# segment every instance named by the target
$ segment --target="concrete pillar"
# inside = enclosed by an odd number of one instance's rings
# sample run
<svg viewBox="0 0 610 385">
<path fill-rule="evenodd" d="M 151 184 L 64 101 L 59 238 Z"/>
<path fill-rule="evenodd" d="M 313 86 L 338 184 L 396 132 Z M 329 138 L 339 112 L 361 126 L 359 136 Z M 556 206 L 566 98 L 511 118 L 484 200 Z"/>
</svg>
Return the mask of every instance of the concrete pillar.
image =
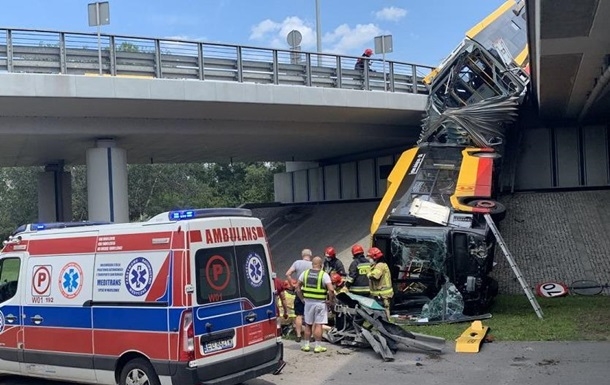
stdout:
<svg viewBox="0 0 610 385">
<path fill-rule="evenodd" d="M 71 174 L 63 169 L 63 161 L 56 163 L 45 165 L 45 171 L 38 175 L 38 220 L 41 222 L 68 222 L 72 220 L 72 207 Z"/>
<path fill-rule="evenodd" d="M 127 164 L 126 151 L 117 147 L 114 139 L 98 139 L 95 148 L 88 149 L 86 154 L 87 168 L 88 212 L 90 221 L 109 221 L 119 223 L 129 222 L 128 192 L 127 183 Z"/>
</svg>

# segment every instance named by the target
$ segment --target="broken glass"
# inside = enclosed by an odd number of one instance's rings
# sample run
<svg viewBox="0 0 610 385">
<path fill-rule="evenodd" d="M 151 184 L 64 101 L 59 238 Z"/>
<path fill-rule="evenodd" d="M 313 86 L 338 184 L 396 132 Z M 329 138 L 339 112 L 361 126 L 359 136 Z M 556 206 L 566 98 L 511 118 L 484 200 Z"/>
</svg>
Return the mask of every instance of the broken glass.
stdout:
<svg viewBox="0 0 610 385">
<path fill-rule="evenodd" d="M 396 309 L 405 308 L 409 302 L 413 302 L 414 298 L 426 301 L 421 309 L 420 317 L 426 317 L 430 320 L 450 320 L 459 318 L 463 313 L 464 301 L 462 296 L 454 284 L 450 282 L 446 273 L 447 243 L 448 229 L 441 227 L 433 228 L 402 227 L 398 226 L 393 228 L 391 236 L 390 258 L 393 280 L 396 284 L 394 300 Z"/>
<path fill-rule="evenodd" d="M 463 316 L 464 302 L 462 295 L 454 284 L 450 282 L 447 282 L 434 298 L 429 302 L 423 306 L 420 315 L 420 319 L 425 318 L 430 321 L 439 320 L 458 320 Z"/>
</svg>

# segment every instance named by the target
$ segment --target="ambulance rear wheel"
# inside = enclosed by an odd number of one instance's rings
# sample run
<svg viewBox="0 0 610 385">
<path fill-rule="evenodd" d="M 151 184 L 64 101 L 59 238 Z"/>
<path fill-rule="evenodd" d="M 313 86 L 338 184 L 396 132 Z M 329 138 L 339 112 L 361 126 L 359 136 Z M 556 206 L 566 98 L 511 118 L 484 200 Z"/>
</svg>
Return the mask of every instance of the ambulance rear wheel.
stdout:
<svg viewBox="0 0 610 385">
<path fill-rule="evenodd" d="M 135 358 L 127 363 L 122 370 L 121 373 L 119 385 L 160 385 L 160 381 L 153 367 L 149 361 L 143 358 Z"/>
</svg>

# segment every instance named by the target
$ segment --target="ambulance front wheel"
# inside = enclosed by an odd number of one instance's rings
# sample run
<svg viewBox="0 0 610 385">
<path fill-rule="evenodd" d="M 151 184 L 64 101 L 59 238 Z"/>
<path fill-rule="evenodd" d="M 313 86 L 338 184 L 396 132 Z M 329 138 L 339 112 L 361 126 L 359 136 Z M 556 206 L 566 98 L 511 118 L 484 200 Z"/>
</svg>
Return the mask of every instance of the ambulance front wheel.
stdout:
<svg viewBox="0 0 610 385">
<path fill-rule="evenodd" d="M 160 381 L 153 367 L 149 361 L 143 358 L 135 358 L 127 363 L 122 370 L 121 373 L 119 385 L 160 385 Z"/>
</svg>

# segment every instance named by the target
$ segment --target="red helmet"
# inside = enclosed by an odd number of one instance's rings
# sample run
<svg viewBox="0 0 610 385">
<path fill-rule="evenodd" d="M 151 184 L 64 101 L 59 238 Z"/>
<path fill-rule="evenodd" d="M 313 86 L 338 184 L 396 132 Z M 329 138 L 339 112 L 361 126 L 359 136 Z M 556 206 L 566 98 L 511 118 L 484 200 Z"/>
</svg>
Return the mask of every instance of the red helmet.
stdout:
<svg viewBox="0 0 610 385">
<path fill-rule="evenodd" d="M 354 244 L 356 245 L 353 245 L 351 251 L 353 256 L 360 254 L 364 254 L 364 251 L 362 246 L 358 244 Z"/>
<path fill-rule="evenodd" d="M 373 54 L 373 50 L 369 48 L 367 48 L 364 52 L 365 55 L 367 56 L 371 56 Z"/>
<path fill-rule="evenodd" d="M 332 258 L 336 258 L 336 253 L 335 249 L 331 246 L 330 246 L 325 249 L 325 256 L 328 257 Z"/>
<path fill-rule="evenodd" d="M 383 252 L 382 254 L 381 250 L 376 247 L 373 247 L 369 249 L 367 253 L 367 256 L 375 260 L 378 260 L 383 257 Z"/>
<path fill-rule="evenodd" d="M 334 286 L 339 286 L 342 282 L 343 279 L 340 274 L 334 272 L 330 274 L 331 280 L 331 281 Z"/>
</svg>

